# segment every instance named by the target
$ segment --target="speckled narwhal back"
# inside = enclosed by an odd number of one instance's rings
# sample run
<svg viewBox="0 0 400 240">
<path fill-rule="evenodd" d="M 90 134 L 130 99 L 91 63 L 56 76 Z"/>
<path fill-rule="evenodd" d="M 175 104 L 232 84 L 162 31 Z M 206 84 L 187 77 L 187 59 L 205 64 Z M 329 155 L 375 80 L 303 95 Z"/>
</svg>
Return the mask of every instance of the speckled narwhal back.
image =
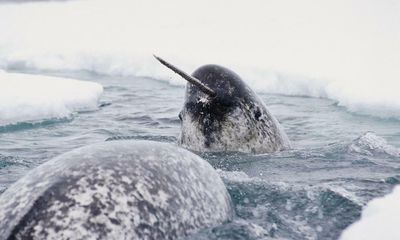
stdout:
<svg viewBox="0 0 400 240">
<path fill-rule="evenodd" d="M 199 157 L 183 149 L 168 144 L 145 141 L 112 141 L 81 148 L 62 155 L 38 167 L 14 184 L 0 196 L 0 236 L 4 239 L 148 239 L 173 239 L 190 234 L 201 228 L 217 225 L 232 218 L 232 210 L 230 198 L 224 185 L 217 173 L 208 163 Z"/>
</svg>

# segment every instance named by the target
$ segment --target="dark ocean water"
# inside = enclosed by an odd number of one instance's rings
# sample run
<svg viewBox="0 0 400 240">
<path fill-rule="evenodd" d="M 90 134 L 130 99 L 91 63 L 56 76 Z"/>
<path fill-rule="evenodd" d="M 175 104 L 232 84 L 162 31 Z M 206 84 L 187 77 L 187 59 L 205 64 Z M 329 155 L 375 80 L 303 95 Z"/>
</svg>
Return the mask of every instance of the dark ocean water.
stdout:
<svg viewBox="0 0 400 240">
<path fill-rule="evenodd" d="M 338 239 L 342 230 L 359 218 L 363 206 L 372 199 L 387 194 L 400 180 L 400 121 L 392 119 L 382 119 L 350 113 L 331 100 L 314 98 L 264 94 L 259 95 L 264 100 L 270 110 L 280 121 L 292 142 L 293 149 L 273 154 L 255 155 L 237 153 L 199 154 L 216 168 L 226 184 L 235 206 L 236 216 L 234 221 L 209 229 L 205 229 L 187 239 Z M 89 72 L 47 73 L 97 82 L 105 86 L 99 109 L 95 111 L 76 113 L 67 118 L 14 124 L 0 127 L 0 191 L 2 192 L 33 168 L 60 154 L 75 148 L 102 141 L 124 138 L 150 140 L 175 143 L 180 131 L 179 112 L 184 100 L 184 88 L 170 85 L 164 81 L 149 78 L 104 76 L 96 75 Z"/>
</svg>

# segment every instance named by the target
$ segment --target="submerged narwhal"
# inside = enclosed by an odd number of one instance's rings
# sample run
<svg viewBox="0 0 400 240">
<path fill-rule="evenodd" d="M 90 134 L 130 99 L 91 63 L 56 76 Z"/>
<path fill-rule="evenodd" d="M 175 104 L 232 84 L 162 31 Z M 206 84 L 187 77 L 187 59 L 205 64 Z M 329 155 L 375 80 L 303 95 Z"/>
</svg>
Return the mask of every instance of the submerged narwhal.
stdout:
<svg viewBox="0 0 400 240">
<path fill-rule="evenodd" d="M 199 68 L 191 75 L 188 74 L 159 57 L 155 56 L 158 61 L 181 76 L 188 81 L 186 89 L 186 94 L 183 108 L 179 115 L 182 124 L 179 142 L 183 147 L 196 151 L 206 151 L 210 152 L 229 151 L 233 151 L 249 153 L 270 153 L 290 148 L 290 143 L 284 131 L 278 122 L 267 109 L 265 105 L 262 101 L 244 81 L 234 72 L 224 67 L 216 65 L 205 65 Z"/>
<path fill-rule="evenodd" d="M 170 144 L 147 141 L 134 141 L 130 140 L 99 143 L 83 147 L 61 155 L 32 170 L 0 195 L 0 240 L 22 240 L 26 239 L 39 240 L 75 240 L 98 239 L 116 240 L 125 239 L 129 240 L 178 239 L 196 232 L 203 228 L 212 227 L 232 219 L 234 213 L 230 198 L 225 186 L 218 174 L 208 162 L 188 151 Z"/>
</svg>

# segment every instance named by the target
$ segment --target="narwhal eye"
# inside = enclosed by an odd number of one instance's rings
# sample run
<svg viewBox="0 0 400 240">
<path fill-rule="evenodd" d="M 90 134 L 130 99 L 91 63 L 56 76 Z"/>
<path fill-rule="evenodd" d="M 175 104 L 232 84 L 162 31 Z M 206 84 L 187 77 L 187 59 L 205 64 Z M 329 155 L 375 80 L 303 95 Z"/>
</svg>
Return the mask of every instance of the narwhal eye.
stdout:
<svg viewBox="0 0 400 240">
<path fill-rule="evenodd" d="M 179 118 L 182 122 L 182 114 L 181 111 L 178 115 Z"/>
<path fill-rule="evenodd" d="M 255 117 L 257 121 L 258 121 L 262 114 L 259 108 L 257 108 L 254 112 Z"/>
</svg>

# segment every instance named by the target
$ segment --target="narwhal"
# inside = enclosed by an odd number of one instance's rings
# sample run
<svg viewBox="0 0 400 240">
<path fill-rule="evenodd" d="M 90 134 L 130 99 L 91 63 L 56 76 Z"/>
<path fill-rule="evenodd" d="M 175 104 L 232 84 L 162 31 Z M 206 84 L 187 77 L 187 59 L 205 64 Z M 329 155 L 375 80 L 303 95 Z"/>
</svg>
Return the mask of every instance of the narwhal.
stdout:
<svg viewBox="0 0 400 240">
<path fill-rule="evenodd" d="M 229 152 L 260 153 L 270 153 L 283 150 L 290 148 L 290 143 L 287 136 L 279 123 L 271 113 L 267 110 L 266 106 L 263 102 L 247 84 L 234 72 L 224 67 L 216 65 L 204 65 L 199 68 L 191 75 L 188 74 L 159 57 L 155 56 L 158 61 L 188 81 L 186 88 L 186 94 L 183 108 L 179 115 L 181 122 L 181 133 L 179 137 L 179 144 L 188 149 L 200 152 L 216 152 L 225 151 Z"/>
<path fill-rule="evenodd" d="M 113 240 L 128 239 L 132 240 L 177 239 L 191 234 L 203 228 L 216 226 L 232 219 L 234 212 L 230 197 L 224 184 L 218 174 L 208 162 L 186 150 L 171 144 L 147 141 L 128 141 L 103 142 L 76 149 L 50 160 L 31 171 L 0 195 L 0 239 L 15 240 L 29 239 L 36 240 L 46 239 L 51 240 L 71 240 L 102 239 Z"/>
</svg>

